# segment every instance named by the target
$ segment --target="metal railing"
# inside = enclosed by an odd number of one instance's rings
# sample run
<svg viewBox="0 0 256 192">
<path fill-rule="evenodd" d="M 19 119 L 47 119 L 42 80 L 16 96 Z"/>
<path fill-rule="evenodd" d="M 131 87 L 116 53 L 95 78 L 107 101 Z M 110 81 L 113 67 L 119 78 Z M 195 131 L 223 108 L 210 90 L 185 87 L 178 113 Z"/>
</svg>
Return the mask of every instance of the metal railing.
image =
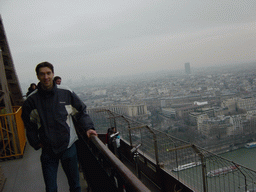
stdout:
<svg viewBox="0 0 256 192">
<path fill-rule="evenodd" d="M 144 162 L 143 158 L 146 158 L 155 164 L 155 167 L 151 166 L 157 173 L 157 169 L 160 168 L 169 174 L 169 176 L 176 179 L 193 191 L 201 191 L 205 192 L 216 191 L 228 191 L 232 192 L 237 191 L 246 191 L 255 190 L 256 186 L 256 171 L 212 153 L 200 147 L 176 138 L 170 135 L 128 118 L 122 115 L 116 114 L 108 110 L 89 110 L 91 116 L 96 124 L 96 128 L 98 132 L 106 133 L 107 128 L 102 129 L 98 129 L 97 124 L 105 123 L 109 121 L 110 126 L 115 126 L 117 130 L 120 134 L 123 141 L 127 143 L 132 147 L 139 145 L 141 145 L 138 150 L 140 156 L 139 160 L 142 165 Z"/>
<path fill-rule="evenodd" d="M 12 113 L 5 114 L 5 112 L 4 108 L 1 108 L 0 119 L 0 159 L 2 159 L 14 157 L 20 157 L 23 155 L 26 142 L 25 130 L 23 122 L 21 118 L 22 108 L 20 107 L 13 107 L 13 113 Z"/>
<path fill-rule="evenodd" d="M 106 190 L 115 192 L 116 191 L 139 192 L 151 192 L 130 170 L 119 160 L 97 136 L 92 136 L 89 142 L 88 138 L 87 140 L 86 134 L 83 130 L 76 127 L 80 139 L 76 144 L 78 152 L 78 158 L 86 180 L 89 185 L 89 188 L 93 191 L 102 191 Z"/>
<path fill-rule="evenodd" d="M 146 188 L 144 184 L 120 161 L 104 144 L 100 141 L 98 137 L 94 136 L 92 136 L 92 142 L 96 145 L 99 150 L 103 152 L 103 154 L 111 163 L 116 171 L 118 171 L 118 172 L 125 182 L 125 183 L 129 184 L 132 191 L 144 192 L 151 191 L 147 188 Z"/>
</svg>

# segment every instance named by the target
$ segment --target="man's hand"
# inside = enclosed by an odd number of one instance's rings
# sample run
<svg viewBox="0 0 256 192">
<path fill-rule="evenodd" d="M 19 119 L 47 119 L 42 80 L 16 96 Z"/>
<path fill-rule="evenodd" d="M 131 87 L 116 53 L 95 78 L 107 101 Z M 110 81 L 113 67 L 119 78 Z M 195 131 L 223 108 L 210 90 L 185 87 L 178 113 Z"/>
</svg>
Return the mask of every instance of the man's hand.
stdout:
<svg viewBox="0 0 256 192">
<path fill-rule="evenodd" d="M 98 136 L 97 132 L 95 130 L 91 129 L 90 129 L 86 132 L 89 139 L 91 136 L 92 135 Z"/>
</svg>

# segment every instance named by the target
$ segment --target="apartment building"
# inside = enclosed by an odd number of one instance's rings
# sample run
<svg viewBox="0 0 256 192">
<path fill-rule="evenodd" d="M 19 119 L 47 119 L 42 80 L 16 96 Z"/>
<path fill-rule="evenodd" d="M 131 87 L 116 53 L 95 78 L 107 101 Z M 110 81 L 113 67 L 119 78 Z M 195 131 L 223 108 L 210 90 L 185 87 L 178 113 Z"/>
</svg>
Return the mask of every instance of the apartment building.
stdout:
<svg viewBox="0 0 256 192">
<path fill-rule="evenodd" d="M 209 118 L 207 114 L 202 114 L 204 115 L 199 116 L 198 121 L 198 131 L 202 134 L 209 137 L 223 137 L 227 136 L 227 131 L 231 125 L 230 124 L 230 117 L 228 116 L 219 116 L 216 118 Z"/>
<path fill-rule="evenodd" d="M 249 110 L 250 109 L 255 108 L 255 102 L 256 104 L 255 99 L 256 98 L 250 97 L 247 97 L 243 98 L 238 98 L 236 102 L 237 102 L 237 107 L 241 109 Z"/>
</svg>

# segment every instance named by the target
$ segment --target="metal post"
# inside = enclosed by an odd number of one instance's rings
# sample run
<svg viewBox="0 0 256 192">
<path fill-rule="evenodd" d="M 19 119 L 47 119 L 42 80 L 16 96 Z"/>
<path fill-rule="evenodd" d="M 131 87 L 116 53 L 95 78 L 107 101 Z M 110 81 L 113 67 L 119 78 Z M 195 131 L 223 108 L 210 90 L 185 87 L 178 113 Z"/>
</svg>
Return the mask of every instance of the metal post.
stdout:
<svg viewBox="0 0 256 192">
<path fill-rule="evenodd" d="M 204 155 L 198 150 L 196 146 L 192 144 L 191 146 L 194 151 L 198 154 L 201 159 L 202 167 L 202 172 L 203 182 L 203 186 L 204 192 L 208 192 L 208 189 L 206 175 L 206 163 L 204 159 Z"/>
<path fill-rule="evenodd" d="M 135 154 L 134 155 L 135 165 L 136 170 L 136 174 L 139 179 L 141 179 L 141 175 L 139 169 L 139 156 L 138 149 L 142 144 L 141 143 L 131 149 L 131 153 Z"/>
</svg>

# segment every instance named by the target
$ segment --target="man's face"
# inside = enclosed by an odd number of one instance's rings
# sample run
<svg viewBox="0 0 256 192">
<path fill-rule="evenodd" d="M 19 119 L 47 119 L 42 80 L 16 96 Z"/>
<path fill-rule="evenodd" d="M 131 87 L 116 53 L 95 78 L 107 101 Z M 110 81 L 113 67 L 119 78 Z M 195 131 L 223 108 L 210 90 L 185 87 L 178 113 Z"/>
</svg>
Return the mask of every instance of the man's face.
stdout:
<svg viewBox="0 0 256 192">
<path fill-rule="evenodd" d="M 58 79 L 54 82 L 59 85 L 61 84 L 61 79 Z"/>
<path fill-rule="evenodd" d="M 53 78 L 54 74 L 50 68 L 46 67 L 41 67 L 43 68 L 40 68 L 37 76 L 39 80 L 41 83 L 43 89 L 46 90 L 51 90 L 53 86 Z"/>
</svg>

